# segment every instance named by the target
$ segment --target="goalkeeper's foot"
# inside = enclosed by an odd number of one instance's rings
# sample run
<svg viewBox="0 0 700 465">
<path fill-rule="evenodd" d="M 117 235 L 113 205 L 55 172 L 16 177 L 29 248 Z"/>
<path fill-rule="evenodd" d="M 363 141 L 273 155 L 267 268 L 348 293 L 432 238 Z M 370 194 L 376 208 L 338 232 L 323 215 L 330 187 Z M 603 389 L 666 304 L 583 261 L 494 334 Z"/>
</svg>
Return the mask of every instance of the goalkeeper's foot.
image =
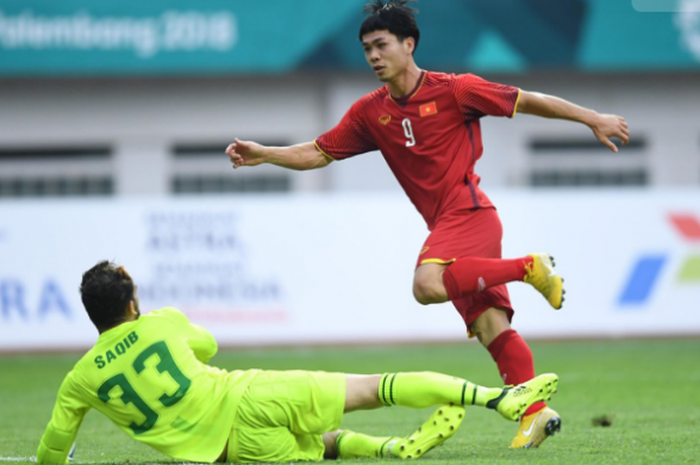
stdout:
<svg viewBox="0 0 700 465">
<path fill-rule="evenodd" d="M 528 256 L 533 259 L 532 264 L 526 265 L 526 273 L 522 281 L 530 284 L 543 295 L 554 309 L 560 309 L 564 300 L 563 280 L 554 270 L 555 265 L 554 259 L 546 254 L 532 254 Z"/>
<path fill-rule="evenodd" d="M 390 454 L 395 457 L 403 459 L 414 459 L 418 458 L 439 445 L 455 434 L 464 419 L 465 414 L 465 410 L 463 406 L 445 405 L 436 410 L 422 426 L 416 431 L 408 437 L 401 439 L 391 446 Z"/>
<path fill-rule="evenodd" d="M 551 373 L 538 376 L 524 383 L 514 386 L 504 388 L 500 396 L 487 402 L 486 407 L 497 410 L 504 418 L 515 421 L 519 420 L 528 408 L 533 404 L 537 402 L 550 400 L 552 394 L 556 392 L 558 381 L 558 375 Z"/>
<path fill-rule="evenodd" d="M 518 432 L 512 442 L 509 448 L 536 448 L 546 439 L 561 430 L 561 419 L 558 413 L 550 408 L 547 407 L 537 412 L 529 415 L 524 415 L 521 419 Z"/>
</svg>

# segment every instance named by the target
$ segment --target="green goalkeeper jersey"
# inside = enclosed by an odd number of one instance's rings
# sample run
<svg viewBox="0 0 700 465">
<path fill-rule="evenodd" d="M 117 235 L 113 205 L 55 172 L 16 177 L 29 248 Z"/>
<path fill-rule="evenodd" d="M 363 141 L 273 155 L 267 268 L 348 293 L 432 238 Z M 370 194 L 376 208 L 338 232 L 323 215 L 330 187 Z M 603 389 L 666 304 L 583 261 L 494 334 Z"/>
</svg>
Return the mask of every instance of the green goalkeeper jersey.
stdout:
<svg viewBox="0 0 700 465">
<path fill-rule="evenodd" d="M 42 438 L 37 454 L 37 463 L 64 463 L 86 412 L 92 407 L 104 414 L 129 436 L 179 460 L 203 462 L 214 462 L 223 451 L 230 433 L 240 398 L 257 370 L 228 372 L 205 364 L 217 352 L 217 345 L 212 335 L 202 327 L 190 323 L 186 316 L 175 308 L 164 308 L 145 315 L 134 321 L 121 324 L 101 334 L 95 345 L 70 371 L 61 385 L 51 419 Z"/>
</svg>

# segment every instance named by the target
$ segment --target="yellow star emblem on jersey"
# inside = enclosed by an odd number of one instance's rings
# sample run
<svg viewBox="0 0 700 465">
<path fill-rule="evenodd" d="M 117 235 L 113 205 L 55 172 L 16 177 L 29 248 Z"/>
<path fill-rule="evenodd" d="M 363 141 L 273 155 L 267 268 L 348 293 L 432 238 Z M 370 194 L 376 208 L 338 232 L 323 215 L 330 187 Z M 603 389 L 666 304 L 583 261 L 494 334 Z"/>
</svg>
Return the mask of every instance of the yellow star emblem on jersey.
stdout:
<svg viewBox="0 0 700 465">
<path fill-rule="evenodd" d="M 423 117 L 430 116 L 438 113 L 437 105 L 435 101 L 434 101 L 427 104 L 421 105 L 419 108 L 420 116 Z"/>
</svg>

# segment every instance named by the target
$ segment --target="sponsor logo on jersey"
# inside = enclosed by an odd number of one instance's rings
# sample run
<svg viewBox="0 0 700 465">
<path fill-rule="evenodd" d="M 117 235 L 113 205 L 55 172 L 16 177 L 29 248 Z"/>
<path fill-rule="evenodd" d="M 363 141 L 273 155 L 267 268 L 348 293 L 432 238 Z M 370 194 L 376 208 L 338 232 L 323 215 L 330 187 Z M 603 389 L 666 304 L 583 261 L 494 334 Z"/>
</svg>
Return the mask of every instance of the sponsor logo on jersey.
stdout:
<svg viewBox="0 0 700 465">
<path fill-rule="evenodd" d="M 422 255 L 427 252 L 430 248 L 431 247 L 424 247 L 421 251 L 419 255 Z"/>
<path fill-rule="evenodd" d="M 387 125 L 391 120 L 391 115 L 387 114 L 385 114 L 379 117 L 379 122 L 383 125 Z"/>
<path fill-rule="evenodd" d="M 437 106 L 435 101 L 422 105 L 419 108 L 421 118 L 422 117 L 430 116 L 438 113 L 438 111 Z"/>
</svg>

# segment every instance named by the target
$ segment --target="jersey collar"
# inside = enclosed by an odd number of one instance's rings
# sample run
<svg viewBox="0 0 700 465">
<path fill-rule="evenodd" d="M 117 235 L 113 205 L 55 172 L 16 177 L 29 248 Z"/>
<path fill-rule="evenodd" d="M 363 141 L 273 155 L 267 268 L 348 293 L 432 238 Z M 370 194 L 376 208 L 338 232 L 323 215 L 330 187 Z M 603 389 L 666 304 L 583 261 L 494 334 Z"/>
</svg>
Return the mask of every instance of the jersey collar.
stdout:
<svg viewBox="0 0 700 465">
<path fill-rule="evenodd" d="M 425 70 L 422 70 L 418 81 L 414 89 L 404 97 L 396 98 L 392 96 L 390 91 L 387 85 L 387 91 L 389 98 L 395 102 L 399 105 L 403 107 L 407 105 L 408 101 L 416 95 L 420 90 L 423 84 L 427 74 Z"/>
</svg>

